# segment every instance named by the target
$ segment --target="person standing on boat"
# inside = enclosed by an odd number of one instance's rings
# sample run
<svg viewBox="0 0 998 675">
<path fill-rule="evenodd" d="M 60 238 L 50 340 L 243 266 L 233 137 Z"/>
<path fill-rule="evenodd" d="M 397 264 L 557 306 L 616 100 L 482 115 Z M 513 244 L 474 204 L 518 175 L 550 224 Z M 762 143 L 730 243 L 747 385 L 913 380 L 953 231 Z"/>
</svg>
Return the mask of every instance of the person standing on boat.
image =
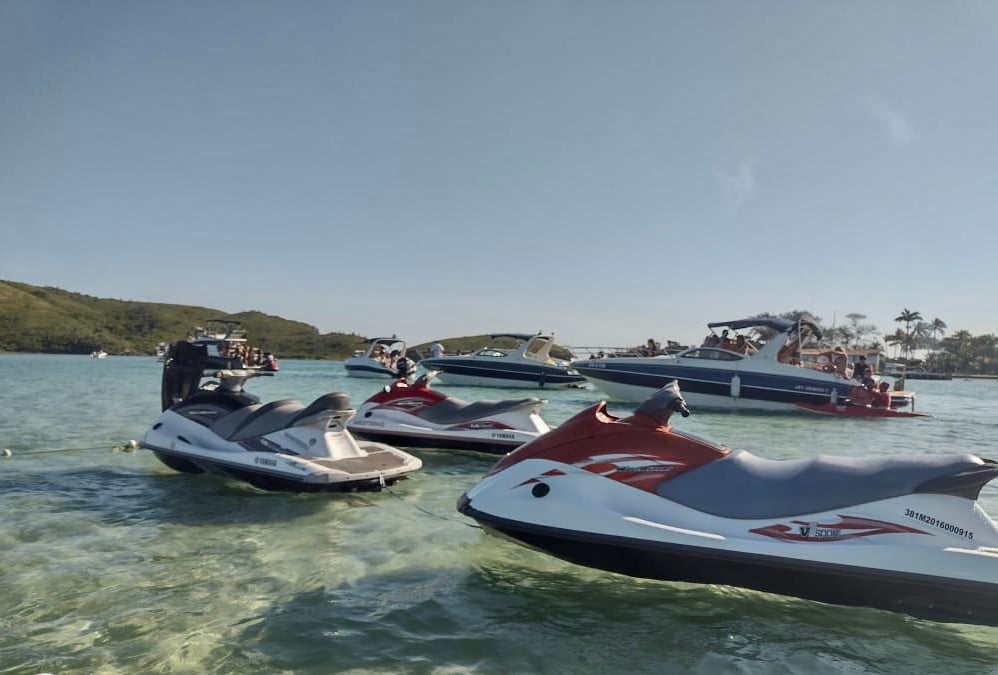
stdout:
<svg viewBox="0 0 998 675">
<path fill-rule="evenodd" d="M 442 344 L 438 342 L 434 342 L 430 347 L 431 353 L 432 358 L 439 358 L 443 356 L 444 348 Z"/>
<path fill-rule="evenodd" d="M 865 355 L 860 355 L 857 362 L 855 364 L 853 370 L 853 378 L 861 382 L 862 382 L 867 378 L 872 375 L 872 370 L 869 364 L 867 363 Z"/>
<path fill-rule="evenodd" d="M 390 356 L 395 360 L 396 376 L 397 378 L 408 381 L 410 376 L 414 373 L 415 367 L 415 363 L 404 354 L 401 354 L 398 350 L 394 350 Z"/>
</svg>

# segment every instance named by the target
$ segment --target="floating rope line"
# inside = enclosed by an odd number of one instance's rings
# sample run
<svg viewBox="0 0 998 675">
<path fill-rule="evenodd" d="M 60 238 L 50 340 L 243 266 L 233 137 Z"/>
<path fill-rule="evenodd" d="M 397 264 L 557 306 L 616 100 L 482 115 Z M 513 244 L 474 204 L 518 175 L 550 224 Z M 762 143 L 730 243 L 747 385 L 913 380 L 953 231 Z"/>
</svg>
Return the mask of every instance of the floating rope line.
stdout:
<svg viewBox="0 0 998 675">
<path fill-rule="evenodd" d="M 26 456 L 50 454 L 108 449 L 107 445 L 76 447 L 55 449 L 15 451 L 10 448 L 4 448 L 0 453 L 0 457 L 5 458 L 10 458 L 14 456 Z M 131 452 L 139 447 L 137 441 L 133 440 L 129 440 L 110 447 L 113 452 Z"/>
<path fill-rule="evenodd" d="M 431 512 L 417 504 L 405 499 L 404 497 L 396 493 L 390 486 L 386 486 L 384 489 L 395 497 L 408 504 L 425 515 L 439 519 L 459 523 L 463 525 L 477 529 L 483 529 L 479 525 L 466 522 L 450 516 L 446 516 Z"/>
</svg>

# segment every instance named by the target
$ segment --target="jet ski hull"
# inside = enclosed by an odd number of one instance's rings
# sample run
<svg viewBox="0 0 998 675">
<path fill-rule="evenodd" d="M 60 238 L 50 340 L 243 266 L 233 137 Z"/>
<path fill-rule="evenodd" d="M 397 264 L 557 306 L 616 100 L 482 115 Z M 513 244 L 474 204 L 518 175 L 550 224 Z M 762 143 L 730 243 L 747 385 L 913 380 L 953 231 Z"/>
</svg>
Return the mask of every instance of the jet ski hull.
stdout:
<svg viewBox="0 0 998 675">
<path fill-rule="evenodd" d="M 228 438 L 216 432 L 228 417 L 241 415 L 247 425 L 252 426 L 253 415 L 240 408 L 228 396 L 206 393 L 165 411 L 139 442 L 140 447 L 151 450 L 162 463 L 174 470 L 188 474 L 209 473 L 245 481 L 261 489 L 274 491 L 323 492 L 374 490 L 393 484 L 421 467 L 422 463 L 418 458 L 388 445 L 370 442 L 358 443 L 343 427 L 343 420 L 353 415 L 353 410 L 318 412 L 287 427 L 282 419 L 264 434 L 240 436 L 238 427 L 228 432 Z M 278 402 L 292 417 L 296 411 L 309 412 L 296 402 Z M 266 416 L 260 416 L 257 423 L 266 423 Z M 266 405 L 256 410 L 266 412 Z"/>
<path fill-rule="evenodd" d="M 211 451 L 203 450 L 197 454 L 172 451 L 150 445 L 144 440 L 141 446 L 152 450 L 157 458 L 171 469 L 185 473 L 208 473 L 246 482 L 262 490 L 285 492 L 335 492 L 376 491 L 396 483 L 406 477 L 407 473 L 415 469 L 409 468 L 405 473 L 395 472 L 383 474 L 352 476 L 334 476 L 318 473 L 308 474 L 302 469 L 295 473 L 266 468 L 287 461 L 300 465 L 303 458 L 287 457 L 277 454 L 267 457 L 253 458 L 253 464 L 213 456 Z"/>
<path fill-rule="evenodd" d="M 816 561 L 786 556 L 752 554 L 735 550 L 696 546 L 559 528 L 497 517 L 477 509 L 467 495 L 462 495 L 457 510 L 482 524 L 486 528 L 525 545 L 572 563 L 635 577 L 666 581 L 726 585 L 833 604 L 889 610 L 935 620 L 992 625 L 998 624 L 998 586 L 992 583 Z"/>
<path fill-rule="evenodd" d="M 358 426 L 351 426 L 351 431 L 355 436 L 373 441 L 413 448 L 423 448 L 453 450 L 466 450 L 494 454 L 506 454 L 532 439 L 513 439 L 489 438 L 466 435 L 449 435 L 431 432 L 409 433 L 368 430 Z M 496 432 L 497 436 L 502 434 L 513 436 L 507 432 Z"/>
</svg>

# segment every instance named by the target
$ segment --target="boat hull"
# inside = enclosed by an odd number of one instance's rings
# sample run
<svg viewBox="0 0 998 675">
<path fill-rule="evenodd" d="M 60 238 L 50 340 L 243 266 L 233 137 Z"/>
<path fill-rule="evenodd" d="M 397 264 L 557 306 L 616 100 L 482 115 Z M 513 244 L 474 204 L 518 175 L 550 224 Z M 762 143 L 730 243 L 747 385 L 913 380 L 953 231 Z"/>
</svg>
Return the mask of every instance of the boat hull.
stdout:
<svg viewBox="0 0 998 675">
<path fill-rule="evenodd" d="M 786 372 L 765 372 L 689 366 L 669 357 L 654 359 L 611 359 L 576 364 L 576 369 L 593 385 L 613 398 L 626 401 L 641 402 L 673 380 L 677 380 L 686 401 L 694 408 L 782 412 L 798 410 L 797 404 L 820 405 L 845 401 L 856 382 L 820 373 L 801 375 L 801 369 L 792 367 L 780 368 Z M 899 399 L 898 403 L 908 404 L 909 399 Z"/>
<path fill-rule="evenodd" d="M 540 364 L 509 363 L 505 364 L 484 364 L 471 359 L 444 359 L 425 359 L 419 363 L 427 371 L 437 371 L 436 380 L 441 384 L 457 386 L 472 386 L 506 388 L 577 388 L 585 385 L 585 377 L 568 369 Z"/>
<path fill-rule="evenodd" d="M 345 362 L 344 367 L 348 376 L 361 378 L 378 379 L 394 379 L 397 375 L 397 370 L 378 365 L 371 363 L 355 363 Z"/>
<path fill-rule="evenodd" d="M 465 450 L 495 454 L 506 454 L 532 439 L 519 438 L 514 440 L 493 437 L 437 433 L 431 431 L 412 433 L 382 430 L 367 430 L 352 425 L 350 430 L 355 436 L 370 440 L 404 447 L 452 450 Z M 493 436 L 514 436 L 509 432 L 495 432 Z"/>
<path fill-rule="evenodd" d="M 825 404 L 821 405 L 807 404 L 796 404 L 799 409 L 820 414 L 845 417 L 892 418 L 926 417 L 926 414 L 907 411 L 902 411 L 891 408 L 883 408 L 854 405 L 839 405 Z"/>
</svg>

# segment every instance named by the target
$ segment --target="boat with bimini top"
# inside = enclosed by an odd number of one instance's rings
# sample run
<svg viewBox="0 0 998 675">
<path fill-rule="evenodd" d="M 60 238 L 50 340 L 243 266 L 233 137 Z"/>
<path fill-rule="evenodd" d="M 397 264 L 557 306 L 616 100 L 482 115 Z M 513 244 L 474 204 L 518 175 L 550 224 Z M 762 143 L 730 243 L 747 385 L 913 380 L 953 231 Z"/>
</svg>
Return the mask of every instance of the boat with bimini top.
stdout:
<svg viewBox="0 0 998 675">
<path fill-rule="evenodd" d="M 375 337 L 365 341 L 367 347 L 356 352 L 343 363 L 348 376 L 364 378 L 394 379 L 398 371 L 397 361 L 401 357 L 407 357 L 406 341 L 393 337 Z"/>
<path fill-rule="evenodd" d="M 639 403 L 673 379 L 678 381 L 691 405 L 701 408 L 782 411 L 799 411 L 798 404 L 823 405 L 844 403 L 856 383 L 844 361 L 839 364 L 820 364 L 801 359 L 801 348 L 809 339 L 821 337 L 820 329 L 814 322 L 803 320 L 796 321 L 779 317 L 760 317 L 740 320 L 708 323 L 711 332 L 704 344 L 666 356 L 577 360 L 573 366 L 593 385 L 613 398 Z M 767 328 L 774 336 L 759 346 L 738 332 Z M 912 404 L 914 393 L 894 391 L 891 400 L 893 407 Z M 714 328 L 724 329 L 721 337 L 715 333 Z"/>
</svg>

